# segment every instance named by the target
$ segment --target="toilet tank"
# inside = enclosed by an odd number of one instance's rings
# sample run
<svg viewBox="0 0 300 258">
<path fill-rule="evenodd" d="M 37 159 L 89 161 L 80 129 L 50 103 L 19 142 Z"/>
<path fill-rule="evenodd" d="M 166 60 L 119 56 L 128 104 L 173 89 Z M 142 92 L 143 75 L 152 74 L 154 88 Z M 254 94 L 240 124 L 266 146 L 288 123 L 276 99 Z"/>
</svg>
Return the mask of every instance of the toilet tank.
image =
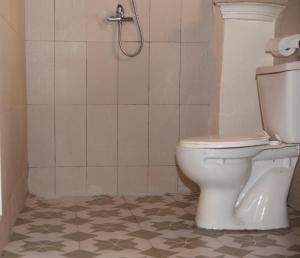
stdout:
<svg viewBox="0 0 300 258">
<path fill-rule="evenodd" d="M 256 75 L 263 123 L 265 131 L 267 131 L 270 136 L 286 143 L 300 143 L 300 61 L 277 65 L 257 68 Z"/>
</svg>

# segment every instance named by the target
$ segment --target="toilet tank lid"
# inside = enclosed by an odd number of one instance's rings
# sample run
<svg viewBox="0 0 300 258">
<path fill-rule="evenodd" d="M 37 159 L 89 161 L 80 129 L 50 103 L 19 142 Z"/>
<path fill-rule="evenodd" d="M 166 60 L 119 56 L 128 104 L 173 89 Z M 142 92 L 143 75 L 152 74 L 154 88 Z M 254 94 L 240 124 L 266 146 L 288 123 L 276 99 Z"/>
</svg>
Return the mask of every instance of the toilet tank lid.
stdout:
<svg viewBox="0 0 300 258">
<path fill-rule="evenodd" d="M 286 71 L 299 70 L 300 70 L 300 61 L 295 61 L 297 62 L 292 62 L 276 65 L 272 66 L 258 67 L 256 70 L 256 75 L 259 75 L 277 73 Z"/>
<path fill-rule="evenodd" d="M 180 141 L 179 146 L 183 147 L 205 149 L 205 148 L 209 149 L 220 148 L 229 148 L 246 147 L 253 146 L 264 145 L 269 143 L 269 136 L 266 132 L 262 132 L 254 135 L 230 136 L 207 136 L 195 137 L 184 139 Z"/>
</svg>

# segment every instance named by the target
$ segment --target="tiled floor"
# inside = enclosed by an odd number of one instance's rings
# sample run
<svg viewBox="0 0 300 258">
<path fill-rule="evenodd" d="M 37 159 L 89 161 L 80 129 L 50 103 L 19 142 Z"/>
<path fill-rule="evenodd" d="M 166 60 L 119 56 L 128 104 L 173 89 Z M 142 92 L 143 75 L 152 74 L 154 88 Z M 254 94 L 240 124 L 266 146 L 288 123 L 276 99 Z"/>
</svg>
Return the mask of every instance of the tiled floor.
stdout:
<svg viewBox="0 0 300 258">
<path fill-rule="evenodd" d="M 164 196 L 128 197 L 99 196 L 87 198 L 73 198 L 48 202 L 33 197 L 29 197 L 23 210 L 16 223 L 11 241 L 7 246 L 2 256 L 8 258 L 26 257 L 31 258 L 127 258 L 193 258 L 216 257 L 220 258 L 241 257 L 253 258 L 260 257 L 282 258 L 287 257 L 300 257 L 300 213 L 290 210 L 291 229 L 257 232 L 246 231 L 242 232 L 232 231 L 212 231 L 196 229 L 193 222 L 197 195 L 166 195 Z"/>
</svg>

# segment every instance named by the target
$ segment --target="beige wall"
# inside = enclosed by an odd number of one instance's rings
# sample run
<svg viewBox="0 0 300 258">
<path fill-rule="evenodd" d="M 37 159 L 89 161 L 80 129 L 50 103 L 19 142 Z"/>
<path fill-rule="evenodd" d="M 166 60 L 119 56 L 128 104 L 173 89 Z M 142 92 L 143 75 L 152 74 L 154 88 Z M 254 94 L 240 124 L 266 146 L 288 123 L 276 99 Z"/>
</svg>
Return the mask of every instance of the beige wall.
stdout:
<svg viewBox="0 0 300 258">
<path fill-rule="evenodd" d="M 289 0 L 288 5 L 284 12 L 283 12 L 276 25 L 276 36 L 281 36 L 293 34 L 300 34 L 300 1 L 296 0 Z M 289 200 L 289 204 L 296 209 L 300 210 L 300 163 L 298 162 L 295 172 L 290 191 Z M 300 50 L 296 54 L 288 58 L 276 58 L 274 63 L 282 63 L 300 60 Z"/>
<path fill-rule="evenodd" d="M 77 195 L 107 193 L 117 194 L 130 193 L 157 193 L 183 191 L 187 190 L 178 177 L 175 161 L 175 147 L 180 138 L 189 136 L 204 135 L 208 134 L 208 118 L 211 90 L 215 76 L 211 43 L 212 19 L 212 1 L 202 0 L 136 0 L 145 40 L 144 49 L 138 57 L 131 59 L 124 57 L 118 50 L 116 43 L 116 25 L 106 23 L 105 18 L 115 12 L 118 0 L 26 0 L 26 36 L 29 125 L 29 166 L 30 176 L 29 185 L 32 192 L 44 196 Z M 125 44 L 128 49 L 134 49 L 137 36 L 135 27 L 131 24 L 124 27 L 124 39 L 131 42 Z M 128 0 L 119 0 L 125 6 L 127 15 L 132 15 Z"/>
<path fill-rule="evenodd" d="M 295 34 L 300 34 L 300 1 L 298 0 L 289 0 L 287 6 L 283 12 L 280 16 L 276 23 L 275 33 L 276 37 L 278 37 Z M 294 61 L 300 60 L 300 52 L 298 49 L 297 53 L 287 58 L 275 58 L 275 62 L 276 64 L 280 63 L 284 63 Z"/>
<path fill-rule="evenodd" d="M 25 78 L 24 29 L 24 2 L 20 0 L 4 0 L 0 2 L 0 128 L 1 158 L 2 216 L 0 216 L 0 253 L 10 235 L 10 230 L 20 209 L 22 208 L 27 192 L 27 161 L 26 138 L 26 101 Z"/>
</svg>

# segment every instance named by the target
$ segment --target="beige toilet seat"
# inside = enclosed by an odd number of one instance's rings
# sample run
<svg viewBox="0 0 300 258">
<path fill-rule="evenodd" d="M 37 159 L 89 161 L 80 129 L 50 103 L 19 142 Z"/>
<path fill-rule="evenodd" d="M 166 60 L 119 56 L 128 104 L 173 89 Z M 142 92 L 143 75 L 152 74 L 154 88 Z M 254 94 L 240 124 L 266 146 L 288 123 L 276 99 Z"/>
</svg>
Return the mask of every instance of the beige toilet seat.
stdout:
<svg viewBox="0 0 300 258">
<path fill-rule="evenodd" d="M 181 147 L 205 149 L 205 148 L 209 149 L 220 148 L 229 148 L 246 147 L 262 145 L 269 144 L 269 135 L 265 132 L 261 132 L 261 133 L 254 135 L 231 136 L 210 136 L 194 137 L 181 140 L 179 144 Z"/>
</svg>

